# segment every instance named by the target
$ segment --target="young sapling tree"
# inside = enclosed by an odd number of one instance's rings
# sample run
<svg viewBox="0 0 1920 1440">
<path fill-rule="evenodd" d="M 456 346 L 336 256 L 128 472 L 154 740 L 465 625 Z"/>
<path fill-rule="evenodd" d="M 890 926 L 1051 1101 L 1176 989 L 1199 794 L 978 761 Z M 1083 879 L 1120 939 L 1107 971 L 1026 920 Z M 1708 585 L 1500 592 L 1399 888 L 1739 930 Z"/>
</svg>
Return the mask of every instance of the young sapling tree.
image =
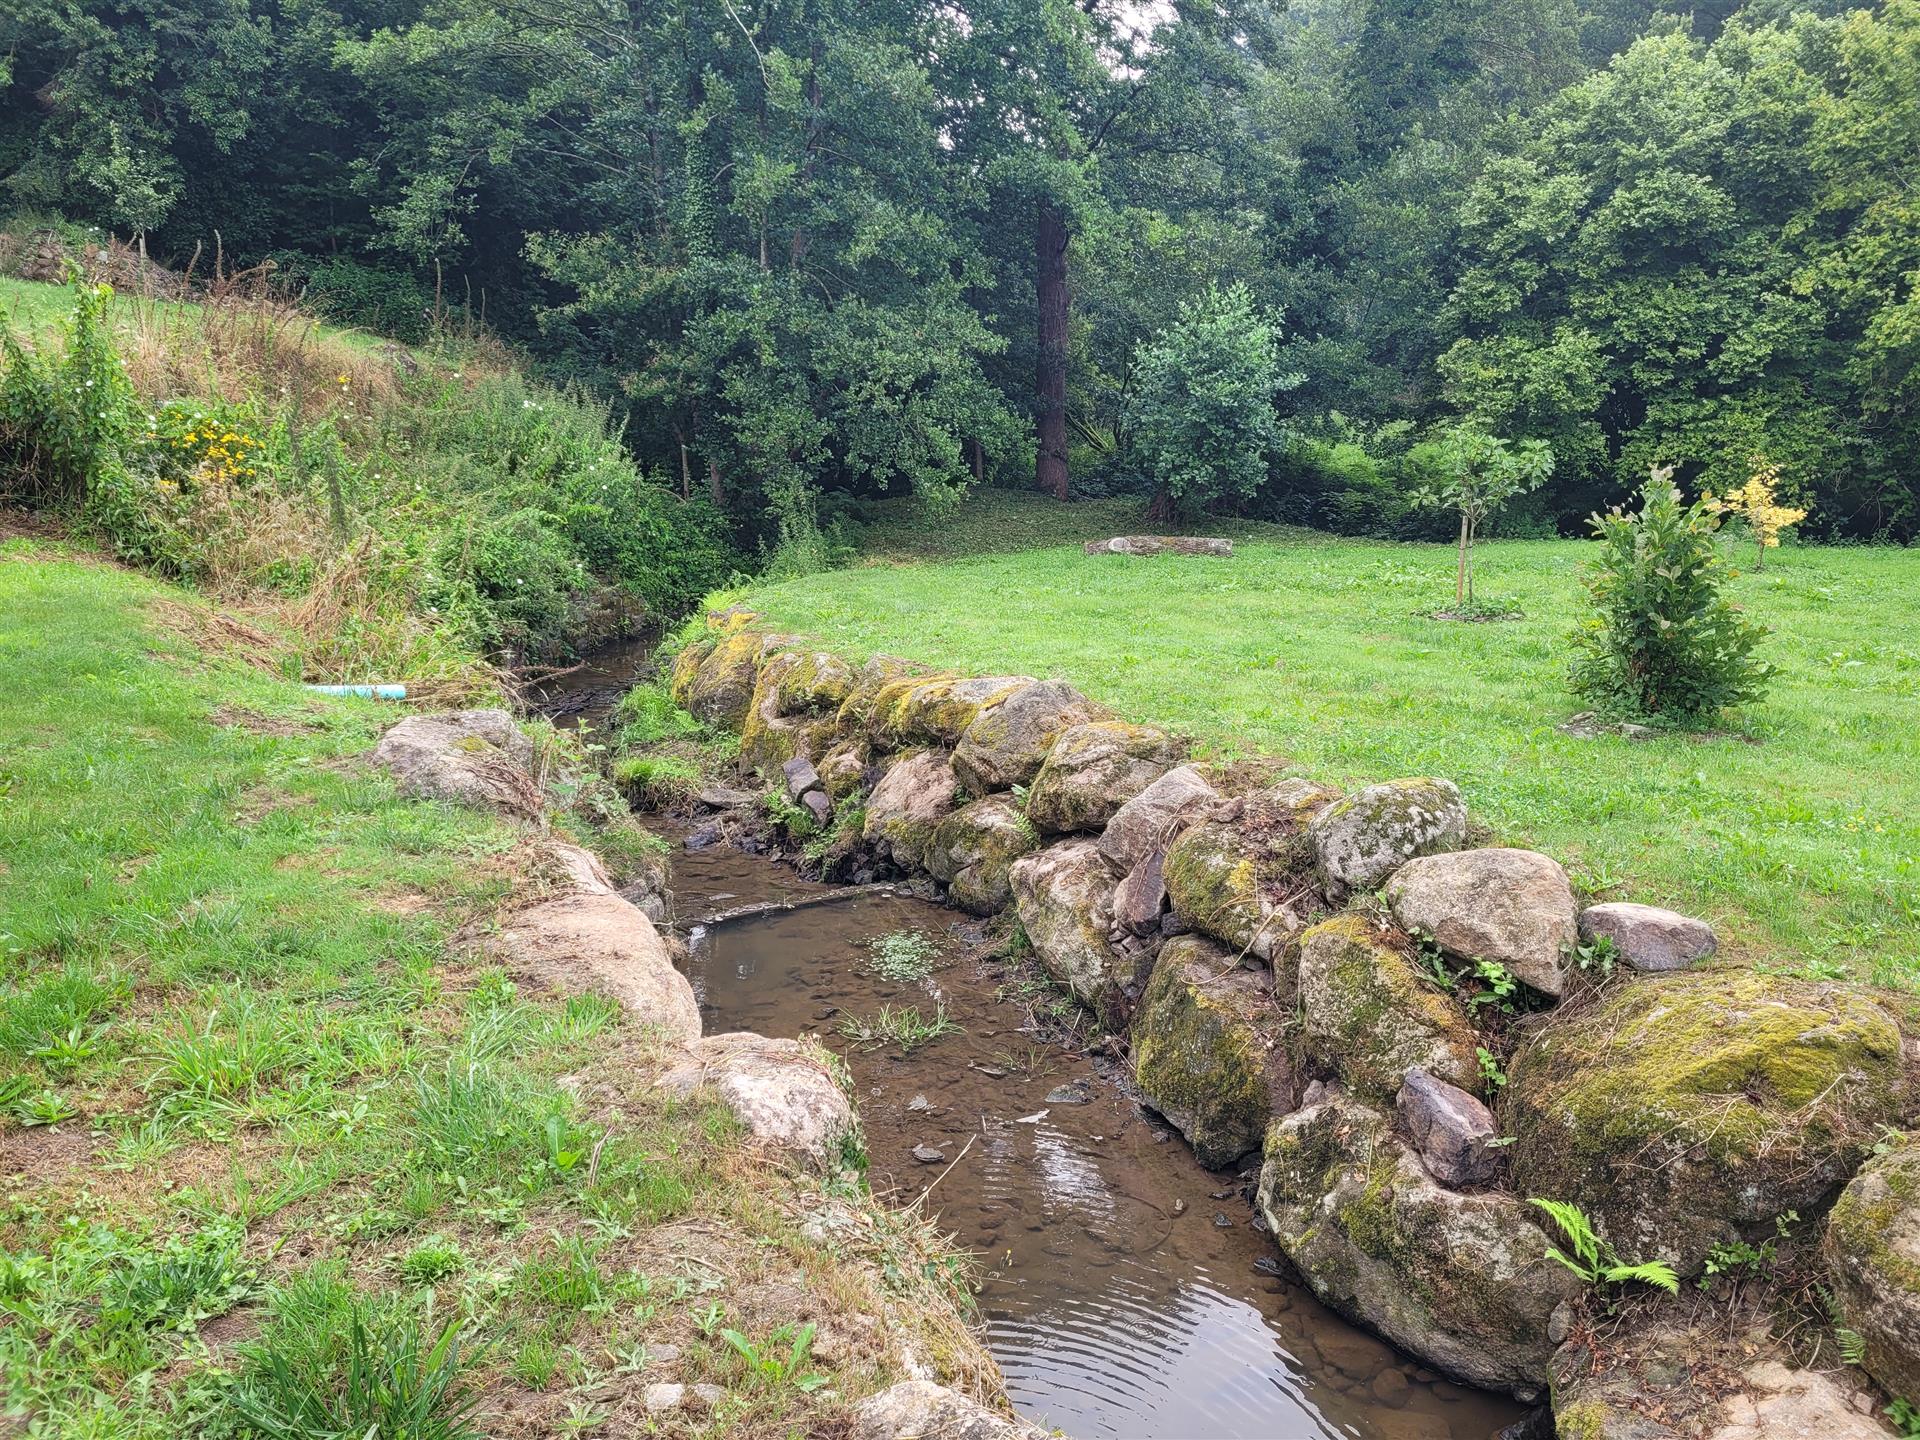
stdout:
<svg viewBox="0 0 1920 1440">
<path fill-rule="evenodd" d="M 1533 438 L 1514 442 L 1490 434 L 1472 425 L 1458 425 L 1445 432 L 1429 449 L 1436 477 L 1411 496 L 1414 504 L 1425 508 L 1457 511 L 1460 519 L 1456 579 L 1456 604 L 1465 605 L 1474 600 L 1473 550 L 1481 525 L 1514 498 L 1538 487 L 1551 473 L 1555 459 L 1547 443 Z"/>
</svg>

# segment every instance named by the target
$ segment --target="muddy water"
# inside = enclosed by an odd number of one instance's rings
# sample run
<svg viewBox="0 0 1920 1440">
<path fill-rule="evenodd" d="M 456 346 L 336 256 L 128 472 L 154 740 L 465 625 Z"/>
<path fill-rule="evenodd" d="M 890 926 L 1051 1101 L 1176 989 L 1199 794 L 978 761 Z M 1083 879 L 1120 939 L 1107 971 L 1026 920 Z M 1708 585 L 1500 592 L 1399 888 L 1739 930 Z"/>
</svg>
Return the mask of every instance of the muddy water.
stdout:
<svg viewBox="0 0 1920 1440">
<path fill-rule="evenodd" d="M 876 1190 L 905 1203 L 934 1185 L 930 1206 L 982 1258 L 988 1339 L 1021 1412 L 1078 1438 L 1380 1437 L 1384 1440 L 1485 1440 L 1522 1413 L 1513 1403 L 1448 1384 L 1337 1318 L 1275 1272 L 1274 1254 L 1248 1202 L 1252 1176 L 1201 1170 L 1182 1140 L 1129 1100 L 1123 1078 L 1024 1029 L 1025 1010 L 995 994 L 1003 978 L 971 955 L 969 921 L 924 902 L 889 893 L 702 927 L 700 915 L 817 890 L 774 862 L 719 849 L 680 855 L 675 868 L 676 907 L 692 941 L 690 970 L 710 1033 L 741 1028 L 778 1036 L 816 1034 L 852 1062 Z M 885 1004 L 944 1010 L 963 1029 L 903 1057 L 891 1048 L 858 1046 L 838 1030 L 849 1017 L 871 1017 Z M 914 929 L 939 941 L 944 960 L 927 982 L 897 986 L 874 977 L 863 966 L 872 937 Z"/>
<path fill-rule="evenodd" d="M 630 636 L 594 648 L 578 666 L 533 685 L 526 698 L 530 708 L 550 718 L 558 726 L 571 728 L 586 722 L 598 728 L 636 678 L 646 671 L 659 640 L 659 630 L 650 627 Z"/>
</svg>

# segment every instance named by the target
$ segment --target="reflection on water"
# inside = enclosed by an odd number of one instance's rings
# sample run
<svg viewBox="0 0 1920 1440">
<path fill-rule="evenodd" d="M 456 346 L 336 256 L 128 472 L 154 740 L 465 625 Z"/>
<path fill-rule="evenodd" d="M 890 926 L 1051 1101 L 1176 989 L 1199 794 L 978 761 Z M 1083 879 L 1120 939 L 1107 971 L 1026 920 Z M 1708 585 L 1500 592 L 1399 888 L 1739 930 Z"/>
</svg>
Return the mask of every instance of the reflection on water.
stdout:
<svg viewBox="0 0 1920 1440">
<path fill-rule="evenodd" d="M 715 926 L 697 937 L 690 969 L 710 1031 L 746 1029 L 779 1036 L 812 1033 L 845 1052 L 837 1027 L 847 1015 L 872 1016 L 883 1003 L 932 1009 L 937 996 L 963 1030 L 902 1059 L 887 1051 L 850 1051 L 876 1190 L 909 1201 L 940 1176 L 932 1201 L 944 1224 L 981 1255 L 988 1340 L 1022 1413 L 1078 1438 L 1282 1440 L 1311 1437 L 1378 1437 L 1383 1440 L 1485 1440 L 1522 1413 L 1511 1402 L 1452 1386 L 1345 1323 L 1273 1272 L 1274 1250 L 1258 1228 L 1242 1176 L 1203 1171 L 1179 1137 L 1143 1115 L 1109 1076 L 1022 1030 L 1023 1011 L 995 997 L 996 981 L 952 944 L 953 960 L 923 986 L 893 986 L 862 971 L 865 940 L 901 928 L 950 937 L 958 916 L 907 898 L 877 896 Z M 689 915 L 809 888 L 773 863 L 720 850 L 682 856 L 676 865 L 676 908 Z M 916 1146 L 938 1151 L 942 1160 L 924 1165 L 912 1157 Z"/>
</svg>

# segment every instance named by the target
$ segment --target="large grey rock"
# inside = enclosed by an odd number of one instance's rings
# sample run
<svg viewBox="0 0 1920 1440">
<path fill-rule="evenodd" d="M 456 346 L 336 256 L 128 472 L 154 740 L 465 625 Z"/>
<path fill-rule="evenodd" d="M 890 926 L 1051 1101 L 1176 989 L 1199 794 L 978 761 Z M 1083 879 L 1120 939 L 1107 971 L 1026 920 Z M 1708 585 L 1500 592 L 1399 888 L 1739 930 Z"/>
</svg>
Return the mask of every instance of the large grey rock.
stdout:
<svg viewBox="0 0 1920 1440">
<path fill-rule="evenodd" d="M 1233 956 L 1198 936 L 1172 938 L 1160 952 L 1131 1031 L 1133 1074 L 1143 1094 L 1188 1140 L 1202 1166 L 1223 1167 L 1260 1146 L 1271 1117 L 1292 1110 L 1298 1092 L 1286 1044 L 1286 1021 L 1263 978 L 1236 967 Z"/>
<path fill-rule="evenodd" d="M 1460 849 L 1466 838 L 1466 808 L 1457 787 L 1449 779 L 1409 778 L 1375 784 L 1349 798 L 1331 804 L 1313 818 L 1308 827 L 1323 878 L 1336 897 L 1348 892 L 1374 890 L 1407 861 L 1418 856 Z"/>
<path fill-rule="evenodd" d="M 1854 986 L 1812 983 L 1743 970 L 1706 970 L 1632 979 L 1535 1034 L 1510 1060 L 1504 1120 L 1516 1142 L 1509 1152 L 1518 1191 L 1578 1203 L 1626 1260 L 1665 1259 L 1683 1276 L 1698 1273 L 1711 1250 L 1792 1209 L 1811 1214 L 1849 1177 L 1880 1125 L 1897 1124 L 1905 1112 L 1907 1088 L 1900 1031 L 1874 994 Z"/>
<path fill-rule="evenodd" d="M 946 816 L 933 829 L 926 848 L 926 869 L 934 878 L 949 886 L 950 903 L 975 915 L 994 915 L 1012 903 L 1011 869 L 1016 859 L 1038 848 L 1038 837 L 1008 796 L 991 796 L 968 804 Z"/>
<path fill-rule="evenodd" d="M 1715 933 L 1706 922 L 1661 908 L 1629 902 L 1608 902 L 1588 907 L 1579 915 L 1578 930 L 1581 941 L 1589 945 L 1604 937 L 1611 940 L 1619 957 L 1630 967 L 1645 972 L 1662 972 L 1685 969 L 1712 956 L 1718 947 Z"/>
<path fill-rule="evenodd" d="M 855 1406 L 846 1440 L 1047 1440 L 1048 1432 L 1019 1419 L 1006 1417 L 929 1380 L 908 1380 L 872 1395 Z"/>
<path fill-rule="evenodd" d="M 1560 865 L 1549 857 L 1524 849 L 1486 848 L 1413 858 L 1393 873 L 1385 888 L 1386 900 L 1397 922 L 1411 933 L 1428 936 L 1444 950 L 1456 956 L 1499 962 L 1525 983 L 1551 996 L 1561 994 L 1565 961 L 1575 941 L 1577 909 L 1569 879 Z"/>
<path fill-rule="evenodd" d="M 1136 797 L 1184 756 L 1184 746 L 1158 729 L 1115 721 L 1093 721 L 1070 727 L 1059 736 L 1031 786 L 1026 814 L 1043 833 L 1100 832 L 1124 804 Z"/>
<path fill-rule="evenodd" d="M 953 764 L 960 781 L 972 794 L 985 795 L 1031 784 L 1061 732 L 1095 718 L 1097 711 L 1078 690 L 1059 680 L 1046 680 L 1016 687 L 983 706 L 968 724 L 954 749 Z"/>
<path fill-rule="evenodd" d="M 1835 1306 L 1843 1323 L 1862 1337 L 1866 1348 L 1863 1366 L 1892 1396 L 1920 1397 L 1920 1141 L 1910 1134 L 1885 1153 L 1870 1159 L 1847 1185 L 1829 1215 L 1825 1244 Z"/>
<path fill-rule="evenodd" d="M 1121 1023 L 1131 1014 L 1137 980 L 1131 965 L 1113 951 L 1108 942 L 1115 880 L 1093 840 L 1061 843 L 1018 859 L 1011 868 L 1011 884 L 1018 917 L 1039 961 L 1051 976 L 1110 1024 Z"/>
<path fill-rule="evenodd" d="M 1336 1095 L 1275 1122 L 1267 1139 L 1257 1201 L 1276 1241 L 1323 1302 L 1454 1377 L 1488 1388 L 1531 1393 L 1547 1381 L 1554 1346 L 1565 1333 L 1583 1290 L 1577 1279 L 1547 1256 L 1548 1240 L 1520 1199 L 1502 1194 L 1461 1195 L 1435 1184 L 1393 1135 L 1387 1117 L 1347 1096 Z"/>
<path fill-rule="evenodd" d="M 408 717 L 390 728 L 375 747 L 371 759 L 395 774 L 401 793 L 417 798 L 446 801 L 528 818 L 539 814 L 543 800 L 531 773 L 534 758 L 531 742 L 503 709 L 476 709 Z"/>
<path fill-rule="evenodd" d="M 1301 937 L 1298 979 L 1299 998 L 1307 1039 L 1336 1066 L 1348 1085 L 1363 1098 L 1391 1104 L 1410 1070 L 1417 1068 L 1469 1091 L 1480 1083 L 1476 1036 L 1457 1002 L 1420 976 L 1396 935 L 1384 934 L 1362 916 L 1346 913 L 1308 929 Z"/>
<path fill-rule="evenodd" d="M 1498 1152 L 1487 1145 L 1498 1136 L 1493 1115 L 1477 1097 L 1416 1067 L 1407 1072 L 1396 1098 L 1397 1111 L 1427 1171 L 1439 1183 L 1455 1190 L 1491 1183 L 1498 1171 Z"/>
<path fill-rule="evenodd" d="M 552 842 L 548 848 L 550 864 L 563 889 L 559 895 L 512 913 L 482 946 L 491 959 L 516 976 L 565 994 L 598 993 L 617 1002 L 636 1022 L 656 1029 L 678 1044 L 697 1040 L 702 1028 L 692 984 L 674 967 L 665 941 L 645 912 L 614 891 L 595 857 L 577 847 Z"/>
<path fill-rule="evenodd" d="M 928 845 L 935 827 L 953 808 L 958 786 L 946 753 L 938 750 L 915 751 L 896 760 L 879 781 L 868 798 L 863 826 L 863 838 L 886 850 L 896 864 L 909 871 L 925 870 Z"/>
<path fill-rule="evenodd" d="M 1154 853 L 1163 853 L 1187 826 L 1221 802 L 1222 798 L 1195 767 L 1184 765 L 1169 770 L 1120 807 L 1108 823 L 1100 838 L 1101 851 L 1118 871 L 1126 872 Z"/>
<path fill-rule="evenodd" d="M 812 1042 L 742 1033 L 709 1036 L 690 1045 L 686 1058 L 661 1075 L 658 1086 L 683 1098 L 706 1086 L 711 1089 L 755 1139 L 822 1173 L 838 1168 L 845 1142 L 856 1133 L 856 1119 L 850 1102 L 834 1078 L 826 1053 Z"/>
<path fill-rule="evenodd" d="M 1083 548 L 1086 554 L 1123 554 L 1137 556 L 1147 556 L 1169 553 L 1187 556 L 1227 558 L 1233 555 L 1232 540 L 1220 537 L 1129 535 L 1085 542 Z"/>
</svg>

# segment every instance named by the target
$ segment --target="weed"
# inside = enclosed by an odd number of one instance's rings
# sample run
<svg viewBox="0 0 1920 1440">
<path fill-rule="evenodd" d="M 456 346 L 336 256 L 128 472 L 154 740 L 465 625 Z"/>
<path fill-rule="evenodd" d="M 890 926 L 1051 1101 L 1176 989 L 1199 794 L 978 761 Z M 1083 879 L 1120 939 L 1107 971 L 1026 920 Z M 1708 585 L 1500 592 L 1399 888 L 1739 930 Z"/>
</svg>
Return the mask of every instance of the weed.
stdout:
<svg viewBox="0 0 1920 1440">
<path fill-rule="evenodd" d="M 866 1021 L 853 1016 L 842 1022 L 840 1032 L 862 1047 L 873 1048 L 888 1044 L 896 1045 L 902 1057 L 945 1035 L 961 1033 L 961 1027 L 949 1018 L 943 1004 L 937 1005 L 932 1017 L 923 1016 L 917 1007 L 895 1008 L 884 1004 L 876 1016 Z"/>
<path fill-rule="evenodd" d="M 415 1285 L 432 1285 L 461 1272 L 467 1265 L 466 1256 L 458 1245 L 438 1237 L 432 1237 L 420 1243 L 399 1260 L 399 1272 L 404 1279 Z"/>
<path fill-rule="evenodd" d="M 410 1440 L 477 1440 L 481 1433 L 472 1421 L 479 1399 L 462 1377 L 459 1321 L 447 1321 L 430 1338 L 411 1314 L 373 1315 L 359 1299 L 333 1297 L 320 1316 L 322 1323 L 345 1322 L 341 1331 L 315 1332 L 313 1317 L 283 1310 L 272 1333 L 246 1348 L 246 1364 L 227 1401 L 236 1417 L 265 1440 L 311 1440 L 317 1436 L 403 1436 Z"/>
<path fill-rule="evenodd" d="M 1484 1047 L 1476 1047 L 1476 1055 L 1482 1079 L 1492 1091 L 1504 1090 L 1509 1082 L 1508 1076 L 1495 1056 Z"/>
<path fill-rule="evenodd" d="M 749 1381 L 754 1387 L 793 1388 L 807 1394 L 829 1383 L 826 1376 L 808 1370 L 815 1327 L 809 1323 L 797 1327 L 783 1326 L 757 1344 L 741 1332 L 731 1328 L 719 1330 L 720 1337 L 745 1362 Z"/>
<path fill-rule="evenodd" d="M 39 1092 L 16 1099 L 9 1108 L 9 1112 L 22 1125 L 28 1127 L 45 1127 L 57 1125 L 78 1116 L 78 1109 L 52 1089 L 44 1089 Z"/>
<path fill-rule="evenodd" d="M 911 984 L 923 981 L 930 976 L 939 957 L 938 945 L 924 932 L 913 930 L 898 930 L 881 935 L 868 942 L 869 953 L 866 968 L 881 978 L 897 984 Z"/>
</svg>

